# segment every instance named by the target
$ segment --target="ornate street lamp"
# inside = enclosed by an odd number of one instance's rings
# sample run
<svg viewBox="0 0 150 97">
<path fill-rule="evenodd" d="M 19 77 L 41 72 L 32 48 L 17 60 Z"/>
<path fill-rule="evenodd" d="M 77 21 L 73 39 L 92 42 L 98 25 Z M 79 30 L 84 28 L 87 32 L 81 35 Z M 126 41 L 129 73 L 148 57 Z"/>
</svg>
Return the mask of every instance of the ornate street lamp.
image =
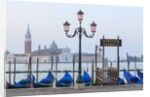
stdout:
<svg viewBox="0 0 150 97">
<path fill-rule="evenodd" d="M 77 28 L 75 30 L 73 35 L 70 35 L 68 34 L 70 26 L 70 23 L 67 21 L 63 24 L 64 28 L 65 33 L 66 31 L 66 35 L 68 38 L 72 38 L 76 36 L 77 35 L 79 35 L 79 63 L 78 74 L 77 83 L 83 83 L 82 78 L 82 74 L 81 76 L 82 72 L 82 63 L 81 65 L 82 61 L 82 57 L 81 48 L 81 43 L 82 35 L 84 35 L 88 38 L 90 38 L 94 37 L 95 31 L 96 33 L 96 28 L 97 26 L 95 22 L 94 21 L 91 25 L 90 24 L 91 28 L 92 35 L 89 35 L 87 34 L 85 29 L 81 27 L 83 26 L 81 26 L 83 19 L 84 14 L 81 10 L 78 12 L 77 13 L 80 26 Z"/>
<path fill-rule="evenodd" d="M 68 21 L 67 20 L 64 24 L 64 30 L 66 33 L 69 32 L 70 23 L 69 25 Z"/>
</svg>

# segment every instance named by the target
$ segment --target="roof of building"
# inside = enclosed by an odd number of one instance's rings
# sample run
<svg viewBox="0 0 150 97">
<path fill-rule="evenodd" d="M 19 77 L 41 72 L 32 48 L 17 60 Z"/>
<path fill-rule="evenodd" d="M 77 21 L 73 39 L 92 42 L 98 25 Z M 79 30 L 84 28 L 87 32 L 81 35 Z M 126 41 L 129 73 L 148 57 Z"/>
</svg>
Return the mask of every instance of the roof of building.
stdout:
<svg viewBox="0 0 150 97">
<path fill-rule="evenodd" d="M 49 55 L 57 55 L 61 53 L 62 53 L 62 49 L 59 49 L 56 43 L 54 42 L 56 41 L 53 41 L 49 48 L 39 49 L 32 52 L 31 55 L 42 55 L 40 56 Z"/>
</svg>

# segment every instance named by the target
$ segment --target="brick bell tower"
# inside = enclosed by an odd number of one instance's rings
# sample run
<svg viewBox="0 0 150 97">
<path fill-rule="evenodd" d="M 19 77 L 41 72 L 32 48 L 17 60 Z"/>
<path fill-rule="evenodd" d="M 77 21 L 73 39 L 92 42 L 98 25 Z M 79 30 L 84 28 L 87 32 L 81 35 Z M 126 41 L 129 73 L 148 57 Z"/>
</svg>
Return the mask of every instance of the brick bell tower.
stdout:
<svg viewBox="0 0 150 97">
<path fill-rule="evenodd" d="M 25 37 L 25 54 L 30 54 L 31 52 L 31 37 L 29 25 L 28 23 L 27 30 Z"/>
</svg>

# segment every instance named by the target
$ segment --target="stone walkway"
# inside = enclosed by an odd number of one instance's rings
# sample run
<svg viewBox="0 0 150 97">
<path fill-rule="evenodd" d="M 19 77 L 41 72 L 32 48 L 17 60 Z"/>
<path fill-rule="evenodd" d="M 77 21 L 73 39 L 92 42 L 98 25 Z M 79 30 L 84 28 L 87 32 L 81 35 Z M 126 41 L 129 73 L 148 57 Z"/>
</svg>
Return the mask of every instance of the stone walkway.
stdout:
<svg viewBox="0 0 150 97">
<path fill-rule="evenodd" d="M 143 85 L 139 85 L 131 84 L 129 85 L 111 85 L 107 86 L 109 85 L 103 86 L 93 86 L 85 87 L 81 89 L 76 89 L 69 87 L 65 87 L 49 88 L 51 87 L 45 88 L 34 88 L 18 89 L 6 89 L 6 97 L 17 96 L 22 96 L 37 95 L 45 95 L 60 94 L 78 93 L 83 93 L 98 92 L 106 92 L 121 91 L 128 91 L 139 90 L 143 90 Z"/>
</svg>

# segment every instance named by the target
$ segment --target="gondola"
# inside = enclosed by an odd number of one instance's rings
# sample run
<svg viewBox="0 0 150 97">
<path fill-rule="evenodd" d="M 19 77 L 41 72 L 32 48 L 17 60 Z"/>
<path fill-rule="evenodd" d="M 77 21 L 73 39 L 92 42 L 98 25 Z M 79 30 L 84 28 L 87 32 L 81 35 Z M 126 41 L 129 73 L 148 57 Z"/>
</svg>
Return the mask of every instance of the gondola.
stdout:
<svg viewBox="0 0 150 97">
<path fill-rule="evenodd" d="M 89 74 L 88 74 L 85 70 L 84 73 L 82 77 L 82 80 L 85 85 L 86 86 L 90 86 L 91 84 L 91 78 Z"/>
<path fill-rule="evenodd" d="M 41 80 L 41 81 L 37 83 L 33 83 L 33 87 L 35 88 L 42 87 L 52 87 L 53 81 L 54 81 L 54 77 L 50 71 L 47 76 L 45 76 L 47 77 Z"/>
<path fill-rule="evenodd" d="M 118 84 L 123 85 L 121 84 L 125 84 L 124 80 L 119 77 L 118 80 Z"/>
<path fill-rule="evenodd" d="M 137 70 L 137 74 L 139 78 L 143 81 L 143 73 L 139 70 Z"/>
<path fill-rule="evenodd" d="M 58 81 L 56 85 L 59 87 L 67 87 L 72 85 L 73 81 L 73 80 L 70 74 L 66 71 L 64 76 L 62 77 L 64 78 L 62 78 Z"/>
<path fill-rule="evenodd" d="M 35 80 L 35 78 L 33 74 L 30 76 L 29 74 L 28 77 L 25 79 L 23 79 L 17 83 L 16 82 L 13 84 L 11 84 L 7 82 L 6 87 L 7 89 L 18 88 L 29 88 L 31 85 Z"/>
<path fill-rule="evenodd" d="M 134 76 L 126 71 L 125 69 L 124 72 L 124 76 L 127 81 L 127 82 L 133 84 L 131 83 L 139 84 L 143 84 L 143 83 L 138 77 Z M 129 78 L 128 79 L 128 77 L 129 77 Z"/>
</svg>

